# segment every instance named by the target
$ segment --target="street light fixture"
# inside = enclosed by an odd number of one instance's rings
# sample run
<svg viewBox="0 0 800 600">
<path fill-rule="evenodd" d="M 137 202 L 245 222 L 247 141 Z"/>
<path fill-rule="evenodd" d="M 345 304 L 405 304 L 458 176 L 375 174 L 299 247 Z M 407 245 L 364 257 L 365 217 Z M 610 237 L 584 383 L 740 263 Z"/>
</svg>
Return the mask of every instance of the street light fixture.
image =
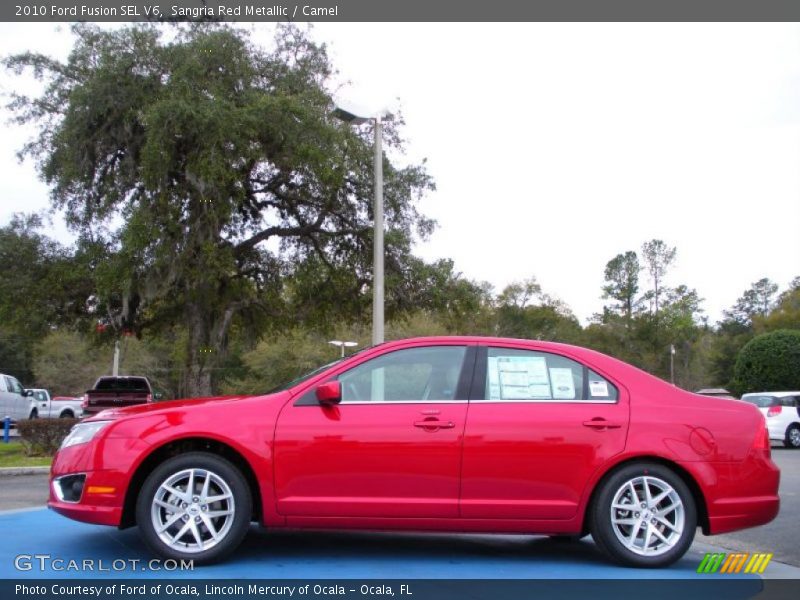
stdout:
<svg viewBox="0 0 800 600">
<path fill-rule="evenodd" d="M 374 235 L 373 298 L 373 321 L 372 344 L 376 345 L 384 342 L 384 220 L 382 142 L 382 120 L 388 114 L 384 111 L 374 116 L 362 116 L 360 110 L 350 110 L 337 106 L 333 112 L 333 116 L 349 124 L 360 125 L 370 121 L 374 122 Z"/>
<path fill-rule="evenodd" d="M 348 348 L 357 346 L 359 343 L 352 341 L 346 341 L 332 340 L 327 343 L 339 347 L 341 350 L 341 357 L 343 358 L 345 355 L 345 348 L 348 347 Z"/>
</svg>

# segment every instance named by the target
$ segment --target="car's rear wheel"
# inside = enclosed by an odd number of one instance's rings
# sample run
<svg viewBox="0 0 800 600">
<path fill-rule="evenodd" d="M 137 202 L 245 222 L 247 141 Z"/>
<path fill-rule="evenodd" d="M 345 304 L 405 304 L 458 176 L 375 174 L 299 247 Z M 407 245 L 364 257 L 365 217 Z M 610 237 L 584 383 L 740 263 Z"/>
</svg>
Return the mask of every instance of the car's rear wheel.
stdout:
<svg viewBox="0 0 800 600">
<path fill-rule="evenodd" d="M 785 441 L 785 447 L 796 449 L 800 448 L 800 428 L 797 424 L 793 424 L 786 430 Z"/>
<path fill-rule="evenodd" d="M 71 411 L 67 410 L 60 414 L 60 418 L 74 418 L 74 415 Z"/>
<path fill-rule="evenodd" d="M 697 519 L 695 501 L 687 485 L 676 473 L 663 465 L 652 463 L 639 463 L 626 466 L 609 476 L 602 484 L 591 510 L 592 534 L 598 546 L 614 560 L 628 566 L 643 567 L 658 567 L 670 565 L 683 556 L 691 544 L 695 534 Z"/>
<path fill-rule="evenodd" d="M 38 411 L 35 409 L 33 409 L 30 414 L 29 417 L 29 419 L 34 419 L 38 418 Z"/>
<path fill-rule="evenodd" d="M 227 460 L 212 454 L 196 452 L 178 456 L 165 461 L 148 476 L 137 499 L 136 518 L 145 541 L 154 552 L 166 558 L 192 560 L 199 564 L 218 561 L 235 549 L 245 536 L 251 519 L 252 507 L 251 493 L 241 472 Z"/>
</svg>

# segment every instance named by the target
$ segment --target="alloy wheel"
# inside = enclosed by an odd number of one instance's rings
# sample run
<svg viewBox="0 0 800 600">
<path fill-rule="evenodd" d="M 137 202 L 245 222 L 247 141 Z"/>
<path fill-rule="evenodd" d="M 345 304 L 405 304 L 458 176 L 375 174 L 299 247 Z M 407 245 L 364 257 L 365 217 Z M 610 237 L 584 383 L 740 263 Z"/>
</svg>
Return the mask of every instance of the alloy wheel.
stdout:
<svg viewBox="0 0 800 600">
<path fill-rule="evenodd" d="M 211 549 L 225 539 L 233 524 L 236 510 L 233 492 L 227 482 L 219 475 L 211 470 L 199 468 L 189 468 L 177 472 L 171 475 L 160 484 L 153 498 L 150 513 L 153 529 L 161 540 L 168 546 L 183 553 L 198 553 Z"/>
<path fill-rule="evenodd" d="M 622 545 L 630 551 L 641 556 L 658 556 L 667 552 L 677 544 L 682 536 L 685 524 L 685 512 L 684 505 L 679 494 L 669 483 L 658 477 L 642 475 L 628 480 L 620 486 L 613 496 L 610 509 L 612 530 Z"/>
</svg>

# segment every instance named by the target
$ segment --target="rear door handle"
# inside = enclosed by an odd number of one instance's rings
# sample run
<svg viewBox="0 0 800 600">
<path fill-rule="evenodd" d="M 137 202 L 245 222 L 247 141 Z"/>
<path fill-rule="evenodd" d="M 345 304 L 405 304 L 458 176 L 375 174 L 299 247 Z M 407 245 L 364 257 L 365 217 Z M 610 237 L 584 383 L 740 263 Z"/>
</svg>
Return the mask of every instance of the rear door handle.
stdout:
<svg viewBox="0 0 800 600">
<path fill-rule="evenodd" d="M 450 429 L 455 427 L 454 423 L 450 421 L 446 422 L 432 419 L 433 420 L 428 420 L 418 421 L 414 422 L 414 426 L 419 428 L 430 429 Z"/>
<path fill-rule="evenodd" d="M 586 427 L 599 430 L 608 429 L 617 429 L 622 427 L 622 424 L 620 423 L 608 421 L 602 418 L 596 418 L 591 420 L 585 421 L 581 424 Z"/>
</svg>

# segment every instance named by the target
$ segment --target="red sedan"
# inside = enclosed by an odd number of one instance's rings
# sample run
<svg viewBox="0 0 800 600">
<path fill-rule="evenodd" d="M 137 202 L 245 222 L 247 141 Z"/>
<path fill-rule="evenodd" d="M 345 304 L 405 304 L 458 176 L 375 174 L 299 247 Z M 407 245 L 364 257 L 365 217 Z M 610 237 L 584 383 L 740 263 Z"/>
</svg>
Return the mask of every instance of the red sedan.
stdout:
<svg viewBox="0 0 800 600">
<path fill-rule="evenodd" d="M 599 547 L 622 564 L 653 567 L 671 564 L 686 552 L 699 525 L 705 533 L 717 534 L 767 523 L 779 512 L 779 470 L 772 461 L 764 416 L 751 404 L 690 394 L 620 361 L 588 349 L 553 343 L 478 337 L 441 337 L 403 340 L 380 345 L 323 367 L 267 395 L 176 401 L 105 411 L 75 426 L 53 462 L 49 507 L 73 519 L 122 527 L 137 525 L 150 548 L 160 556 L 210 563 L 237 548 L 253 519 L 269 528 L 320 528 L 513 533 L 579 536 L 591 533 Z"/>
</svg>

